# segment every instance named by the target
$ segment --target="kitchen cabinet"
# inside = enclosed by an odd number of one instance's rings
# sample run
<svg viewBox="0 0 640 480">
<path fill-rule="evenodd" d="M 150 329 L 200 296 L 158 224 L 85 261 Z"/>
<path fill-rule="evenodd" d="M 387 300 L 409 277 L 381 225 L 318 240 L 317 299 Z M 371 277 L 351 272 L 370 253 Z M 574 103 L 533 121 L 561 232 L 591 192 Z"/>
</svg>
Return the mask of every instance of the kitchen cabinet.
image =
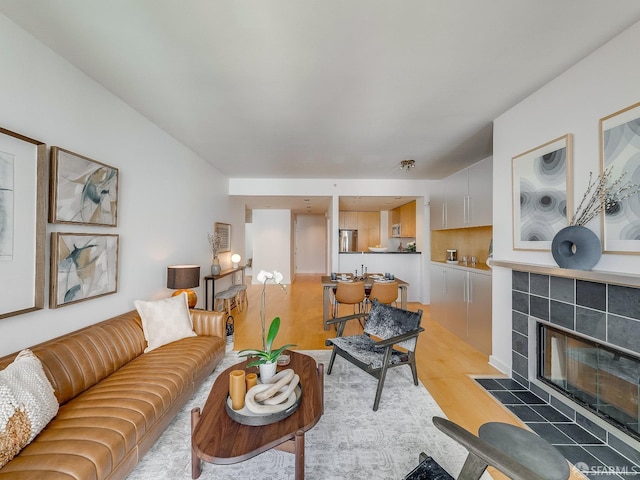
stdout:
<svg viewBox="0 0 640 480">
<path fill-rule="evenodd" d="M 430 199 L 431 230 L 450 229 L 492 225 L 492 158 L 489 157 L 440 181 L 434 189 Z"/>
<path fill-rule="evenodd" d="M 402 238 L 416 238 L 416 201 L 413 201 L 389 211 L 389 237 Z M 392 228 L 394 224 L 401 224 L 401 235 L 393 235 Z"/>
<path fill-rule="evenodd" d="M 339 211 L 339 228 L 344 229 L 358 229 L 358 212 L 352 211 Z"/>
<path fill-rule="evenodd" d="M 368 247 L 380 244 L 380 212 L 357 212 L 358 244 L 358 250 L 363 251 L 368 251 Z"/>
<path fill-rule="evenodd" d="M 357 251 L 367 251 L 369 246 L 374 246 L 380 244 L 380 212 L 375 211 L 371 212 L 343 211 L 339 211 L 339 229 L 354 229 L 358 230 L 358 240 Z"/>
<path fill-rule="evenodd" d="M 430 293 L 431 301 L 430 310 L 432 319 L 481 352 L 490 355 L 492 346 L 491 295 L 491 284 L 492 280 L 490 272 L 477 272 L 472 269 L 457 267 L 452 267 L 432 261 L 430 279 Z"/>
</svg>

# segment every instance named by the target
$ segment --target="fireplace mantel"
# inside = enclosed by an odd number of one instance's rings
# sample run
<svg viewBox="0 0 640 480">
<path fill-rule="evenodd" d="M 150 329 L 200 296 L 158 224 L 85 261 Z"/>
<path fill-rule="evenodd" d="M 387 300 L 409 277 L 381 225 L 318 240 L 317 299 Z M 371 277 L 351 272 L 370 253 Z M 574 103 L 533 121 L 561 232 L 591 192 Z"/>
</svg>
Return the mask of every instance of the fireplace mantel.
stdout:
<svg viewBox="0 0 640 480">
<path fill-rule="evenodd" d="M 561 268 L 557 266 L 553 266 L 498 260 L 492 260 L 491 266 L 503 267 L 518 271 L 549 275 L 610 284 L 640 288 L 640 276 L 604 271 L 593 270 L 587 271 Z"/>
</svg>

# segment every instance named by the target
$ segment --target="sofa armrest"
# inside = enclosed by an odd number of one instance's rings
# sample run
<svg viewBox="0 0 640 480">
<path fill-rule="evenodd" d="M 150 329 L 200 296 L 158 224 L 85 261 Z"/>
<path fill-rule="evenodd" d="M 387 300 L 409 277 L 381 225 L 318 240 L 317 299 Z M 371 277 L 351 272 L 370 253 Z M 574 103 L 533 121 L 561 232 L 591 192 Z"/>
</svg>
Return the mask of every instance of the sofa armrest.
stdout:
<svg viewBox="0 0 640 480">
<path fill-rule="evenodd" d="M 194 331 L 201 336 L 217 336 L 223 339 L 226 339 L 226 323 L 227 315 L 225 311 L 211 311 L 199 309 L 190 309 L 191 317 Z"/>
</svg>

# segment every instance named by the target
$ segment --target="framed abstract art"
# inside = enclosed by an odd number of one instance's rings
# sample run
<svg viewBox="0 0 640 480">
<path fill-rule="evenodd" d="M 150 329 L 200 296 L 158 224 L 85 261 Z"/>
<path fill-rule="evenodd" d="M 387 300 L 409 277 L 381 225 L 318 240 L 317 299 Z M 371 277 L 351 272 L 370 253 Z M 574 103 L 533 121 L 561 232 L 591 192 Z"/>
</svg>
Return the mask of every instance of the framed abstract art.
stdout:
<svg viewBox="0 0 640 480">
<path fill-rule="evenodd" d="M 67 233 L 53 232 L 51 236 L 51 276 L 50 307 L 55 308 L 117 292 L 118 268 L 118 252 L 119 236 L 114 234 L 101 234 Z"/>
<path fill-rule="evenodd" d="M 615 179 L 620 178 L 622 184 L 629 182 L 636 185 L 640 185 L 640 102 L 605 117 L 600 120 L 600 146 L 601 172 L 611 169 L 610 178 Z M 611 253 L 634 254 L 640 253 L 640 195 L 636 194 L 620 200 L 612 199 L 602 215 L 603 252 Z"/>
<path fill-rule="evenodd" d="M 50 207 L 49 218 L 50 223 L 66 223 L 105 226 L 117 226 L 118 169 L 58 147 L 51 147 L 51 154 Z"/>
<path fill-rule="evenodd" d="M 0 282 L 3 286 L 0 290 L 0 318 L 11 316 L 44 308 L 45 283 L 46 195 L 46 144 L 0 127 Z"/>
<path fill-rule="evenodd" d="M 219 237 L 220 241 L 220 246 L 218 250 L 219 253 L 229 252 L 231 249 L 231 225 L 226 223 L 215 222 L 214 228 Z"/>
<path fill-rule="evenodd" d="M 572 136 L 567 134 L 512 158 L 513 248 L 517 250 L 550 250 L 552 240 L 556 233 L 568 225 L 568 219 L 573 209 L 571 188 L 572 168 Z"/>
</svg>

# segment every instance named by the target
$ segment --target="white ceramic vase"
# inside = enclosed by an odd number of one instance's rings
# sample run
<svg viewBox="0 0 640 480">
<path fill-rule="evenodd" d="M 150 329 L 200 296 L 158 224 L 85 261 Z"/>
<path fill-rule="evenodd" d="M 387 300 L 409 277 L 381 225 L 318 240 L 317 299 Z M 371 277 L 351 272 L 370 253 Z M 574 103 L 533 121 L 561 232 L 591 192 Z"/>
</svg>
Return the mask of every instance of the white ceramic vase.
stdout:
<svg viewBox="0 0 640 480">
<path fill-rule="evenodd" d="M 275 362 L 264 363 L 259 365 L 260 379 L 262 383 L 266 382 L 275 375 L 276 371 L 277 363 Z"/>
</svg>

